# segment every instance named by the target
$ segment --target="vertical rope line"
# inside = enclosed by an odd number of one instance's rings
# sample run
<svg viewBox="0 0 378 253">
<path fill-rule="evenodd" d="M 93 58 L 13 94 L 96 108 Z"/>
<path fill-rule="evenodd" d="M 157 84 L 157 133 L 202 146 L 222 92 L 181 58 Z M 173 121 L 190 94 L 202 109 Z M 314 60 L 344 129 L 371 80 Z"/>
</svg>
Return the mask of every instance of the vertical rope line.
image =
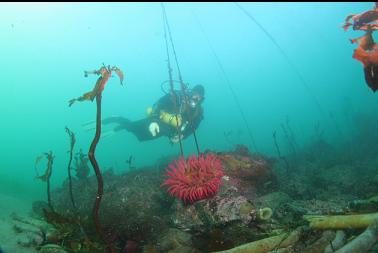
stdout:
<svg viewBox="0 0 378 253">
<path fill-rule="evenodd" d="M 209 39 L 201 23 L 196 15 L 192 9 L 192 12 L 206 40 L 214 58 L 215 58 L 217 64 L 230 91 L 240 113 L 243 121 L 247 129 L 250 140 L 256 152 L 258 152 L 258 149 L 255 140 L 253 136 L 252 131 L 249 125 L 242 107 L 236 94 L 233 88 L 224 68 Z"/>
<path fill-rule="evenodd" d="M 161 4 L 163 16 L 164 34 L 164 36 L 166 44 L 167 60 L 169 77 L 170 89 L 170 90 L 172 101 L 174 105 L 175 110 L 176 128 L 177 133 L 179 137 L 180 152 L 182 157 L 184 157 L 184 154 L 182 142 L 180 137 L 181 133 L 180 129 L 178 125 L 178 117 L 177 112 L 178 114 L 177 100 L 177 96 L 174 90 L 174 87 L 172 75 L 172 70 L 170 62 L 170 58 L 168 42 L 167 35 L 167 27 L 168 25 L 167 18 L 164 5 L 162 2 Z"/>
<path fill-rule="evenodd" d="M 169 36 L 176 64 L 178 72 L 180 84 L 182 93 L 183 93 L 184 104 L 188 104 L 188 98 L 187 91 L 186 93 L 187 88 L 183 81 L 181 71 L 179 65 L 178 59 L 174 45 L 173 40 L 172 34 L 170 28 L 164 4 L 162 2 L 161 7 L 162 5 L 163 15 L 163 19 L 165 22 L 164 30 L 165 34 L 166 44 L 167 43 L 166 32 L 167 29 Z M 195 142 L 197 150 L 197 153 L 200 154 L 200 151 L 198 141 L 195 130 L 192 126 L 190 126 L 193 133 L 193 135 Z M 179 139 L 181 147 L 182 146 L 181 139 L 181 131 L 179 131 L 177 115 L 176 113 L 176 123 L 179 134 Z M 171 89 L 173 90 L 173 79 Z M 171 74 L 169 78 L 172 78 Z M 168 54 L 168 49 L 167 52 Z M 177 109 L 177 104 L 176 107 Z"/>
<path fill-rule="evenodd" d="M 303 76 L 288 56 L 286 52 L 283 49 L 277 42 L 273 36 L 252 16 L 249 12 L 238 3 L 234 2 L 235 5 L 256 24 L 271 41 L 276 47 L 286 61 L 293 71 L 297 76 L 300 81 L 300 82 L 305 89 L 312 98 L 316 105 L 320 113 L 326 118 L 326 115 L 322 108 L 322 107 L 319 101 L 307 83 L 307 82 Z"/>
</svg>

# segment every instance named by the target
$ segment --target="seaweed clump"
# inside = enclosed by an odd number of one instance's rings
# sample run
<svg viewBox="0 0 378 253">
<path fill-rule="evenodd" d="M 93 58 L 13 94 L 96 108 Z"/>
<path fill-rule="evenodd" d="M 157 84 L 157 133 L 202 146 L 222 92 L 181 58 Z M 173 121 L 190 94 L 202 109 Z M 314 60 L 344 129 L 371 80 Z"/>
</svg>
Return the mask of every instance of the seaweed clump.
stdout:
<svg viewBox="0 0 378 253">
<path fill-rule="evenodd" d="M 84 180 L 88 178 L 90 171 L 88 164 L 89 158 L 88 160 L 87 154 L 86 156 L 80 148 L 80 150 L 79 152 L 75 154 L 74 163 L 74 169 L 76 173 L 75 176 L 80 180 Z"/>
<path fill-rule="evenodd" d="M 54 210 L 52 204 L 51 199 L 50 180 L 52 172 L 53 163 L 55 156 L 54 157 L 52 151 L 49 152 L 47 154 L 47 152 L 41 155 L 36 158 L 35 167 L 35 169 L 37 165 L 43 158 L 45 156 L 47 160 L 47 166 L 44 174 L 40 176 L 38 176 L 38 171 L 36 178 L 41 180 L 47 183 L 47 194 L 48 204 L 49 208 L 53 211 Z"/>
<path fill-rule="evenodd" d="M 53 211 L 49 211 L 44 208 L 43 213 L 44 219 L 55 228 L 55 232 L 50 234 L 46 235 L 45 241 L 45 245 L 51 243 L 57 244 L 59 245 L 69 252 L 92 253 L 103 253 L 106 246 L 91 240 L 87 233 L 85 232 L 82 224 L 87 222 L 88 217 L 81 218 L 81 217 L 74 214 L 68 212 L 63 215 Z"/>
</svg>

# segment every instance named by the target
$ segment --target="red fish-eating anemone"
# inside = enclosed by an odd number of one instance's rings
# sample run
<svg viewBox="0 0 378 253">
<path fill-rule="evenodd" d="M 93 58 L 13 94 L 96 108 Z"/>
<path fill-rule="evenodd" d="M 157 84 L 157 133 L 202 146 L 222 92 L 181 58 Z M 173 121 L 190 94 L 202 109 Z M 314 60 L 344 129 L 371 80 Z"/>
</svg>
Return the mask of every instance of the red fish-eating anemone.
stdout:
<svg viewBox="0 0 378 253">
<path fill-rule="evenodd" d="M 224 175 L 224 171 L 222 163 L 215 154 L 209 153 L 206 155 L 201 155 L 197 158 L 196 156 L 190 156 L 186 161 L 183 157 L 175 161 L 169 165 L 165 175 L 169 178 L 163 182 L 162 186 L 168 186 L 167 192 L 187 203 L 193 203 L 200 200 L 209 198 L 214 196 L 217 192 L 221 183 L 221 180 Z"/>
</svg>

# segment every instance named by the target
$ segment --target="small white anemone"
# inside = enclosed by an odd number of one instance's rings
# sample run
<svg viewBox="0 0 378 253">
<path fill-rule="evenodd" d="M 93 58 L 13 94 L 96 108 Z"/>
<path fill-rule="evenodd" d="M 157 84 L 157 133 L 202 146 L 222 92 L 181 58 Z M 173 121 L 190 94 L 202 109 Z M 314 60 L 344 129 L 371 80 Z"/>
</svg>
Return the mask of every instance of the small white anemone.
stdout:
<svg viewBox="0 0 378 253">
<path fill-rule="evenodd" d="M 229 176 L 226 176 L 226 175 L 222 177 L 224 180 L 229 181 L 230 177 L 229 179 Z"/>
<path fill-rule="evenodd" d="M 257 215 L 257 219 L 260 220 L 265 221 L 270 219 L 273 213 L 272 209 L 268 207 L 264 207 L 266 208 L 262 208 L 258 210 Z"/>
</svg>

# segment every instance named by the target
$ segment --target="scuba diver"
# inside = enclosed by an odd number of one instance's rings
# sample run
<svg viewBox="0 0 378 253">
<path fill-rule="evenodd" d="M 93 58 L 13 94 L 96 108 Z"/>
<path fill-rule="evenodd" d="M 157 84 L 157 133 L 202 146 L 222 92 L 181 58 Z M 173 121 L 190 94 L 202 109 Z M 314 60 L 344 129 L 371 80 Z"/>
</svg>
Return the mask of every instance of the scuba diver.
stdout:
<svg viewBox="0 0 378 253">
<path fill-rule="evenodd" d="M 159 99 L 153 106 L 147 109 L 147 117 L 136 121 L 132 121 L 126 118 L 115 116 L 106 118 L 102 122 L 106 124 L 116 123 L 119 126 L 114 127 L 112 131 L 117 132 L 122 130 L 126 130 L 133 133 L 137 137 L 139 141 L 146 141 L 155 139 L 165 135 L 170 139 L 171 143 L 176 143 L 186 138 L 197 129 L 203 117 L 203 111 L 201 104 L 204 99 L 204 87 L 201 85 L 196 85 L 186 94 L 181 91 L 174 91 L 174 95 L 168 93 Z"/>
</svg>

